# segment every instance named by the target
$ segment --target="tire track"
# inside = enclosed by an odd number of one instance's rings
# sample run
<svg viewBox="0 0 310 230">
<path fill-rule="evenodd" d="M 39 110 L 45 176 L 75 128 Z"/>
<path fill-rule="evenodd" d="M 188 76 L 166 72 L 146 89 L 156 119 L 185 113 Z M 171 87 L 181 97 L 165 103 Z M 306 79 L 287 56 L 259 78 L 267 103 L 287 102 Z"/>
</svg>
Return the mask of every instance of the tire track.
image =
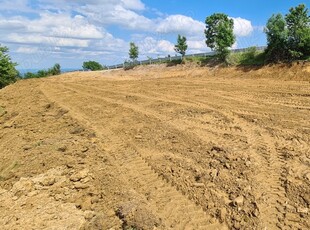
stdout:
<svg viewBox="0 0 310 230">
<path fill-rule="evenodd" d="M 254 179 L 257 181 L 257 187 L 254 189 L 257 194 L 258 205 L 261 215 L 260 219 L 261 223 L 260 228 L 274 229 L 283 227 L 284 222 L 288 225 L 290 220 L 286 219 L 287 213 L 285 207 L 285 203 L 287 200 L 284 189 L 282 185 L 284 178 L 282 178 L 285 163 L 278 154 L 273 144 L 273 139 L 264 129 L 259 127 L 259 126 L 243 120 L 239 116 L 232 112 L 228 112 L 226 107 L 221 112 L 224 116 L 232 118 L 235 124 L 239 124 L 242 128 L 243 133 L 247 136 L 249 145 L 249 151 L 251 155 L 259 165 L 261 170 Z M 143 108 L 138 105 L 134 105 L 121 99 L 102 98 L 91 93 L 81 93 L 87 96 L 108 101 L 119 105 L 154 118 L 171 125 L 181 131 L 186 131 L 186 129 L 180 129 L 180 124 L 172 122 L 168 117 L 153 111 L 149 111 Z M 199 99 L 194 99 L 193 103 L 185 102 L 187 106 L 197 106 L 200 108 L 206 108 L 212 110 L 217 110 L 219 106 L 203 101 L 203 102 Z M 168 100 L 172 103 L 177 103 L 183 99 L 173 96 L 174 97 L 161 98 L 163 101 Z M 81 90 L 80 86 L 78 89 Z"/>
<path fill-rule="evenodd" d="M 193 202 L 189 200 L 172 186 L 160 178 L 157 174 L 145 161 L 137 151 L 133 151 L 133 149 L 127 141 L 120 138 L 114 140 L 109 139 L 111 143 L 109 143 L 110 148 L 109 152 L 114 159 L 115 165 L 119 164 L 125 175 L 120 175 L 131 182 L 136 190 L 141 194 L 150 194 L 147 198 L 152 207 L 153 207 L 164 222 L 166 229 L 226 229 L 225 225 L 215 223 L 211 223 L 211 218 L 206 215 L 204 211 Z M 63 92 L 59 88 L 55 91 L 50 83 L 49 86 L 45 85 L 40 86 L 43 93 L 50 101 L 56 101 L 61 107 L 70 111 L 71 116 L 78 120 L 78 121 L 96 132 L 99 138 L 103 139 L 107 136 L 116 136 L 111 130 L 107 130 L 103 127 L 93 122 L 91 118 L 83 112 L 83 102 L 80 101 L 76 104 L 65 102 L 65 94 L 62 94 L 62 98 L 57 97 L 57 92 L 59 93 Z"/>
<path fill-rule="evenodd" d="M 97 87 L 91 86 L 86 87 L 99 91 L 101 93 L 105 93 L 109 94 L 106 98 L 98 97 L 105 100 L 109 100 L 110 94 L 115 95 L 132 96 L 141 98 L 145 99 L 149 101 L 158 101 L 172 103 L 172 104 L 184 106 L 190 108 L 197 107 L 197 104 L 195 104 L 179 100 L 176 100 L 162 97 L 158 94 L 156 97 L 152 97 L 135 93 L 130 93 L 116 92 L 109 90 L 104 90 Z M 222 134 L 227 133 L 237 133 L 241 134 L 242 132 L 239 127 L 235 126 L 229 126 L 226 124 L 221 125 L 214 122 L 206 122 L 205 120 L 197 118 L 193 121 L 198 121 L 198 124 L 191 124 L 186 126 L 182 131 L 186 131 L 184 130 L 188 127 L 201 128 L 201 124 L 207 124 L 207 128 L 211 132 L 218 131 Z M 148 115 L 156 116 L 157 119 L 163 120 L 167 120 L 167 117 L 163 117 L 163 115 L 158 112 L 154 111 L 148 111 L 148 109 L 143 108 L 139 108 L 139 112 L 143 110 Z M 69 84 L 72 86 L 77 86 L 85 92 L 85 86 L 78 84 Z M 207 109 L 210 114 L 219 112 L 213 108 L 209 107 Z M 125 102 L 122 100 L 124 104 L 128 105 L 132 105 L 134 103 Z M 198 106 L 198 110 L 199 109 L 206 109 L 206 106 Z M 139 106 L 133 105 L 137 111 L 138 107 Z M 113 99 L 116 103 L 119 100 Z M 170 118 L 169 121 L 173 121 Z M 193 122 L 192 118 L 190 122 Z M 221 113 L 218 114 L 222 115 Z"/>
</svg>

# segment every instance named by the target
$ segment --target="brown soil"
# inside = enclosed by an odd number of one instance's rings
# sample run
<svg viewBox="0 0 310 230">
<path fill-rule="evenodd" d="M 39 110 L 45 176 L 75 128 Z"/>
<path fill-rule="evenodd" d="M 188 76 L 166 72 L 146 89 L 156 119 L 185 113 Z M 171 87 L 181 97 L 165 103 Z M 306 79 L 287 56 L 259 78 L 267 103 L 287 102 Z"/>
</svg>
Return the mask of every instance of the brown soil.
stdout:
<svg viewBox="0 0 310 230">
<path fill-rule="evenodd" d="M 0 229 L 310 229 L 310 65 L 302 63 L 289 66 L 271 66 L 258 69 L 234 68 L 202 68 L 188 65 L 171 67 L 156 66 L 140 67 L 126 72 L 121 70 L 92 73 L 71 73 L 52 78 L 21 81 L 0 91 Z"/>
</svg>

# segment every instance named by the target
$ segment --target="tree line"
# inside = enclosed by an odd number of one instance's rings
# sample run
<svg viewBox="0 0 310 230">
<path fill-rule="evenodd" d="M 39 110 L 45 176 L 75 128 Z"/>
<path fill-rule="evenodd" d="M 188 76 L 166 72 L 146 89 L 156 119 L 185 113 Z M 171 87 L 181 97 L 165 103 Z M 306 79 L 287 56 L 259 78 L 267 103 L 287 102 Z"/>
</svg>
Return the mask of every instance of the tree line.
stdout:
<svg viewBox="0 0 310 230">
<path fill-rule="evenodd" d="M 287 14 L 273 14 L 268 20 L 264 31 L 267 38 L 267 47 L 263 54 L 263 59 L 264 63 L 290 62 L 295 60 L 310 59 L 310 21 L 309 10 L 304 3 L 297 6 L 290 8 Z M 216 13 L 207 17 L 205 21 L 206 27 L 204 32 L 206 39 L 206 45 L 216 52 L 216 58 L 222 61 L 226 62 L 230 53 L 230 49 L 237 39 L 233 32 L 234 26 L 234 21 L 228 15 L 221 13 Z M 9 84 L 14 83 L 21 76 L 16 69 L 17 63 L 13 62 L 8 54 L 9 48 L 0 45 L 0 89 Z M 24 78 L 32 78 L 43 77 L 60 74 L 60 64 L 56 64 L 46 71 L 42 69 L 36 73 L 26 73 Z M 174 49 L 179 54 L 184 57 L 188 48 L 186 37 L 179 34 Z M 107 68 L 96 61 L 83 62 L 83 70 L 101 70 Z M 135 63 L 139 55 L 139 47 L 134 43 L 130 41 L 129 58 Z M 255 49 L 249 49 L 249 52 L 243 55 L 247 63 L 252 63 L 250 59 L 255 58 Z"/>
<path fill-rule="evenodd" d="M 310 20 L 309 11 L 305 4 L 301 4 L 296 7 L 292 7 L 286 15 L 278 14 L 274 14 L 269 18 L 264 31 L 267 37 L 267 48 L 265 51 L 265 62 L 268 63 L 284 62 L 309 58 L 310 54 Z M 234 21 L 228 15 L 221 13 L 216 13 L 207 17 L 205 21 L 206 27 L 205 31 L 204 31 L 206 39 L 205 41 L 207 46 L 217 53 L 217 58 L 222 61 L 226 61 L 232 46 L 236 41 L 236 37 L 233 32 L 234 26 Z M 188 46 L 186 37 L 179 34 L 174 49 L 178 53 L 183 57 L 185 56 Z M 130 43 L 129 57 L 131 58 L 133 62 L 138 58 L 138 48 L 134 43 Z M 249 52 L 253 54 L 253 49 Z"/>
</svg>

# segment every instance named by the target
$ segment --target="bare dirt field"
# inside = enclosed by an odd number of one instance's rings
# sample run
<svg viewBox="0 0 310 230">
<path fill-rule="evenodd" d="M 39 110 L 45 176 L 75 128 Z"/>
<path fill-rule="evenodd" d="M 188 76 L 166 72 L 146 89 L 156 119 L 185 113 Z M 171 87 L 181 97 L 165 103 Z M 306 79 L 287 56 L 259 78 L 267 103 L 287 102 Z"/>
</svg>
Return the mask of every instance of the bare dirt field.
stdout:
<svg viewBox="0 0 310 230">
<path fill-rule="evenodd" d="M 71 73 L 56 77 L 22 81 L 0 90 L 0 229 L 201 229 L 310 229 L 310 64 L 295 64 L 291 66 L 274 66 L 257 69 L 235 68 L 213 68 L 186 66 L 167 67 L 159 66 L 140 67 L 129 71 L 120 70 L 91 73 Z"/>
</svg>

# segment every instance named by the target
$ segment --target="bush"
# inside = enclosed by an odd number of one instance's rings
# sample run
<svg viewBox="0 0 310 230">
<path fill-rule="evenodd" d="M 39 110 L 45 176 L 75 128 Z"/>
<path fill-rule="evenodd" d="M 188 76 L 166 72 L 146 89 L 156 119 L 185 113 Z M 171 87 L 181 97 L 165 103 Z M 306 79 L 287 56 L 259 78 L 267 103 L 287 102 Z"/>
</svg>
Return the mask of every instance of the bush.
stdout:
<svg viewBox="0 0 310 230">
<path fill-rule="evenodd" d="M 101 64 L 95 61 L 86 61 L 88 62 L 84 62 L 82 68 L 85 70 L 96 71 L 103 70 L 104 68 Z"/>
<path fill-rule="evenodd" d="M 257 48 L 255 47 L 250 47 L 244 52 L 236 53 L 232 53 L 227 57 L 226 62 L 230 65 L 241 65 L 245 66 L 250 65 L 263 65 L 265 61 L 265 53 L 262 51 L 257 51 Z"/>
<path fill-rule="evenodd" d="M 59 64 L 55 64 L 51 69 L 50 67 L 47 71 L 45 70 L 40 70 L 36 73 L 26 72 L 28 73 L 24 74 L 24 79 L 35 78 L 41 78 L 45 77 L 58 75 L 61 74 L 61 66 Z"/>
</svg>

